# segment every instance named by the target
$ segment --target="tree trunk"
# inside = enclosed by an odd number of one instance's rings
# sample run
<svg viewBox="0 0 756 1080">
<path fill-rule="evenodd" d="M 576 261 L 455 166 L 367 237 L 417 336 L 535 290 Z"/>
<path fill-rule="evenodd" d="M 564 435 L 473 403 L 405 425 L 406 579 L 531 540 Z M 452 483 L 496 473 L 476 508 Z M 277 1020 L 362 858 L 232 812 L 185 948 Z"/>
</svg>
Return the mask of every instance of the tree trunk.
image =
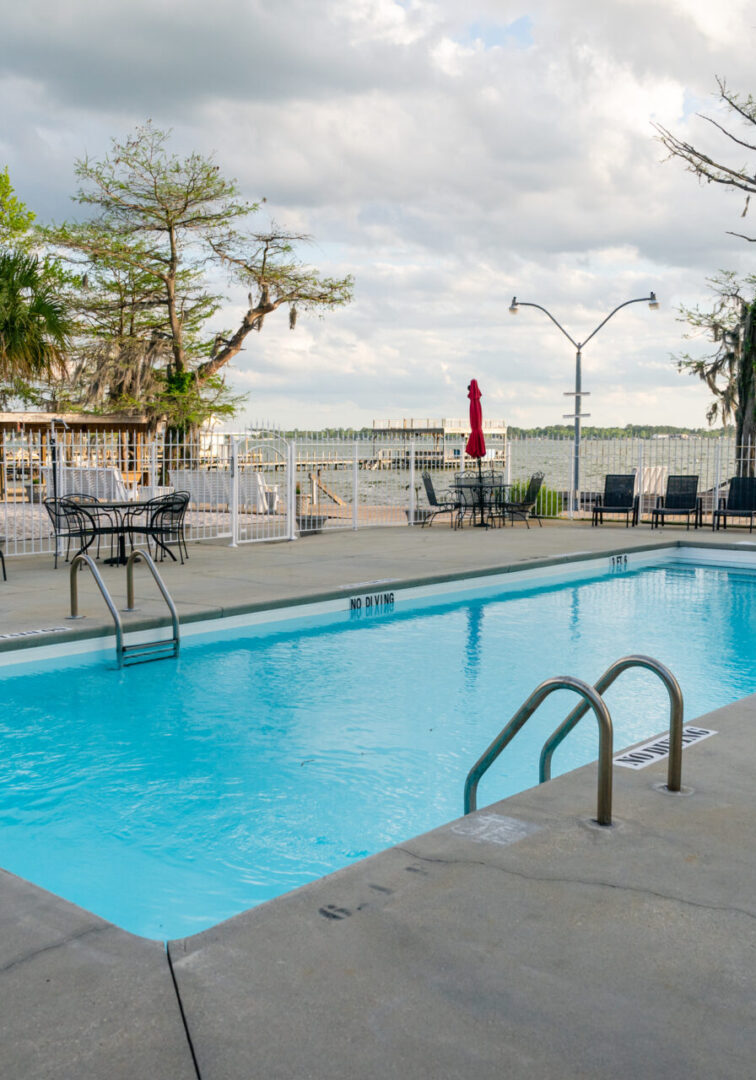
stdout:
<svg viewBox="0 0 756 1080">
<path fill-rule="evenodd" d="M 736 427 L 736 441 L 737 471 L 738 475 L 752 477 L 756 474 L 756 304 L 744 305 L 741 344 L 741 360 L 738 378 L 738 394 L 739 408 Z"/>
</svg>

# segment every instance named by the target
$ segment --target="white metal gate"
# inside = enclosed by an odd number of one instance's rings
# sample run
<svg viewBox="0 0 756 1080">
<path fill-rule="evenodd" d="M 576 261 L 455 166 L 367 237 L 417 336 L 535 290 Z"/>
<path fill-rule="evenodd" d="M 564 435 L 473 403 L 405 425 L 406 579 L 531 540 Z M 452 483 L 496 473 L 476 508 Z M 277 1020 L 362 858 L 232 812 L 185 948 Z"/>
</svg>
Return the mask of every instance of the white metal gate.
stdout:
<svg viewBox="0 0 756 1080">
<path fill-rule="evenodd" d="M 290 539 L 294 538 L 294 488 L 292 480 L 294 474 L 292 446 L 277 435 L 266 438 L 242 436 L 233 438 L 230 445 L 232 481 L 231 490 L 231 522 L 232 544 Z"/>
</svg>

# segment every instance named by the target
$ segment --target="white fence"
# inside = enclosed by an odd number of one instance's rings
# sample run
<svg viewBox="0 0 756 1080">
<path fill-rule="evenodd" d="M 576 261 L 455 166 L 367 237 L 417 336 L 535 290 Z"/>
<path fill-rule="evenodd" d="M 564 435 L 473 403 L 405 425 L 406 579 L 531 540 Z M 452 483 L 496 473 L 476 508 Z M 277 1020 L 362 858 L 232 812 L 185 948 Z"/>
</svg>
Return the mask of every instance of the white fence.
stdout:
<svg viewBox="0 0 756 1080">
<path fill-rule="evenodd" d="M 428 472 L 437 494 L 450 489 L 455 471 L 477 470 L 477 463 L 464 455 L 464 438 L 405 437 L 391 434 L 370 435 L 361 439 L 315 435 L 285 439 L 279 434 L 203 435 L 193 440 L 144 439 L 133 434 L 61 432 L 52 438 L 50 432 L 4 433 L 0 442 L 0 529 L 6 554 L 53 553 L 52 523 L 43 500 L 76 492 L 107 500 L 148 499 L 172 490 L 187 491 L 191 497 L 186 521 L 188 540 L 222 540 L 233 546 L 254 542 L 291 539 L 316 532 L 422 523 L 429 506 L 422 474 Z M 697 474 L 705 515 L 716 505 L 730 478 L 754 458 L 751 446 L 743 450 L 741 462 L 732 438 L 698 438 L 582 440 L 577 491 L 574 487 L 574 447 L 571 439 L 529 437 L 498 443 L 481 468 L 504 474 L 507 482 L 524 487 L 532 472 L 543 471 L 546 479 L 535 511 L 543 517 L 584 517 L 589 515 L 607 473 L 634 473 L 643 516 L 647 517 L 671 474 Z"/>
</svg>

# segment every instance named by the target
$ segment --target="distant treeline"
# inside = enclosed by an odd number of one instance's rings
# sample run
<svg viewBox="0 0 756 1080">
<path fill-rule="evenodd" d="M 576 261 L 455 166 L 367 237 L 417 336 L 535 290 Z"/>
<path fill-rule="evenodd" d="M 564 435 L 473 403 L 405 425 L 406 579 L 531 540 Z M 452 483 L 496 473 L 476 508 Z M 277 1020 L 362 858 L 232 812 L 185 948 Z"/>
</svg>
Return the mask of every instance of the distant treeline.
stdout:
<svg viewBox="0 0 756 1080">
<path fill-rule="evenodd" d="M 581 430 L 584 438 L 651 438 L 655 436 L 678 436 L 717 438 L 734 434 L 734 427 L 707 428 L 688 428 L 665 425 L 640 425 L 628 424 L 623 427 L 608 427 L 584 426 Z M 508 426 L 508 434 L 513 437 L 525 436 L 538 437 L 571 437 L 574 433 L 574 427 L 566 425 L 550 425 L 545 427 L 525 428 Z"/>
<path fill-rule="evenodd" d="M 369 427 L 356 428 L 350 427 L 327 427 L 320 429 L 304 429 L 296 428 L 280 432 L 282 437 L 288 439 L 295 439 L 299 437 L 310 437 L 342 439 L 359 439 L 374 435 L 373 429 Z"/>
<path fill-rule="evenodd" d="M 586 426 L 582 428 L 583 438 L 651 438 L 655 436 L 678 436 L 717 438 L 734 434 L 734 427 L 707 428 L 689 428 L 666 425 L 640 425 L 628 424 L 623 427 L 608 427 Z M 357 428 L 349 427 L 330 427 L 317 430 L 293 429 L 281 433 L 285 439 L 316 435 L 321 438 L 358 439 L 374 436 L 373 428 L 367 427 Z M 566 425 L 552 425 L 541 427 L 525 428 L 509 425 L 508 434 L 512 437 L 549 437 L 553 438 L 570 437 L 574 434 L 574 427 Z"/>
</svg>

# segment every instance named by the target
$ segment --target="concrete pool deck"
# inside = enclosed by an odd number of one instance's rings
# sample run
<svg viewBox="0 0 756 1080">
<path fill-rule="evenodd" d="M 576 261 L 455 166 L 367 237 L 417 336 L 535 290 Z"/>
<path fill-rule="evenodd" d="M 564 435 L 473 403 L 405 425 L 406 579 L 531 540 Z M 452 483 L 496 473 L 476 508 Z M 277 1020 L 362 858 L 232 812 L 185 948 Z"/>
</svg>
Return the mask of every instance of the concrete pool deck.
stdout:
<svg viewBox="0 0 756 1080">
<path fill-rule="evenodd" d="M 0 1076 L 62 1080 L 301 1078 L 556 1078 L 631 1077 L 742 1078 L 754 1074 L 756 981 L 756 744 L 751 727 L 756 708 L 753 696 L 699 720 L 719 734 L 684 750 L 683 780 L 691 795 L 671 796 L 653 787 L 665 779 L 665 761 L 636 772 L 614 769 L 614 827 L 595 827 L 596 765 L 589 765 L 352 866 L 168 948 L 134 937 L 6 872 L 0 872 Z M 315 536 L 291 544 L 255 545 L 233 551 L 216 544 L 191 547 L 188 566 L 166 565 L 164 576 L 184 620 L 336 594 L 375 581 L 401 583 L 525 566 L 582 553 L 619 553 L 663 543 L 732 544 L 742 552 L 748 533 L 553 525 L 501 530 L 393 529 Z M 8 559 L 9 582 L 0 585 L 0 633 L 21 634 L 66 625 L 69 574 L 44 556 Z M 90 634 L 110 633 L 109 620 L 88 574 L 82 574 L 80 603 Z M 147 576 L 138 578 L 139 625 L 164 614 Z M 124 570 L 105 568 L 105 579 L 118 599 L 126 599 Z M 3 647 L 50 639 L 35 633 L 2 641 Z"/>
<path fill-rule="evenodd" d="M 709 528 L 689 530 L 679 527 L 651 530 L 647 525 L 629 529 L 613 524 L 593 529 L 589 525 L 546 522 L 544 527 L 452 530 L 439 524 L 429 528 L 382 528 L 317 534 L 292 542 L 256 543 L 233 549 L 221 541 L 190 544 L 190 559 L 185 566 L 165 560 L 158 567 L 175 602 L 182 622 L 228 616 L 252 610 L 333 597 L 380 581 L 381 587 L 527 568 L 547 560 L 556 562 L 681 543 L 732 547 L 756 552 L 756 538 L 743 529 L 714 532 Z M 91 574 L 85 570 L 78 574 L 79 611 L 85 619 L 69 623 L 69 567 L 61 561 L 56 571 L 51 555 L 7 557 L 8 582 L 0 582 L 0 652 L 113 632 L 113 624 Z M 138 613 L 123 616 L 125 631 L 168 620 L 166 609 L 146 568 L 137 564 L 135 576 Z M 99 566 L 105 582 L 120 610 L 126 605 L 126 577 L 124 567 Z M 41 630 L 58 627 L 58 632 L 47 636 Z"/>
</svg>

